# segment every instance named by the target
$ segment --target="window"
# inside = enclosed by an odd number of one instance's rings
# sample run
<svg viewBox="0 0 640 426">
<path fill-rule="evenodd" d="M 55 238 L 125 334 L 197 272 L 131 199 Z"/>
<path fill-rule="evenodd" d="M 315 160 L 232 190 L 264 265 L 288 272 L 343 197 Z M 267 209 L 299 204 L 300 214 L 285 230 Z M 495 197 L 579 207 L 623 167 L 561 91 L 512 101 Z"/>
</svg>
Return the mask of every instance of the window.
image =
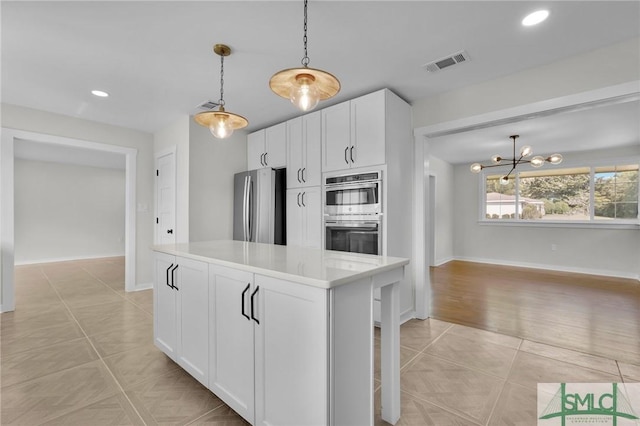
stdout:
<svg viewBox="0 0 640 426">
<path fill-rule="evenodd" d="M 624 223 L 636 223 L 638 219 L 638 164 L 619 165 L 523 171 L 512 174 L 506 184 L 501 183 L 501 175 L 485 175 L 484 187 L 485 197 L 483 205 L 485 221 L 557 222 Z"/>
</svg>

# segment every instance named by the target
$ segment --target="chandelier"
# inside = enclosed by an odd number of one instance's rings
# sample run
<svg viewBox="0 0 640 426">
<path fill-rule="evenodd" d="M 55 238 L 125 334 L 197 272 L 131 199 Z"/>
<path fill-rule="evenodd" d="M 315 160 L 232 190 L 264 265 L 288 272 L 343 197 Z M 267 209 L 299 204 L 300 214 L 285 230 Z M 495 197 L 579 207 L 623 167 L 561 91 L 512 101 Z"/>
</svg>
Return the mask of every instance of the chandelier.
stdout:
<svg viewBox="0 0 640 426">
<path fill-rule="evenodd" d="M 216 111 L 206 111 L 198 113 L 194 118 L 197 123 L 205 127 L 208 127 L 213 136 L 220 139 L 228 138 L 232 134 L 234 130 L 243 128 L 248 125 L 247 119 L 239 115 L 225 111 L 224 107 L 225 103 L 223 98 L 224 92 L 224 57 L 231 55 L 231 49 L 227 46 L 223 44 L 216 44 L 213 49 L 216 54 L 220 56 L 221 60 L 220 83 L 220 99 L 218 102 L 220 108 Z"/>
<path fill-rule="evenodd" d="M 288 99 L 297 107 L 303 111 L 309 111 L 316 107 L 319 101 L 328 99 L 336 95 L 340 89 L 340 83 L 336 77 L 329 73 L 321 70 L 308 67 L 310 61 L 307 51 L 307 0 L 304 0 L 304 34 L 303 38 L 304 50 L 304 55 L 301 61 L 302 67 L 282 70 L 273 75 L 269 82 L 269 86 L 274 93 L 284 98 Z"/>
<path fill-rule="evenodd" d="M 516 156 L 516 140 L 520 135 L 514 135 L 510 136 L 513 142 L 513 158 L 504 158 L 498 155 L 491 156 L 492 165 L 483 165 L 479 163 L 475 163 L 470 166 L 471 172 L 478 173 L 485 168 L 489 168 L 494 167 L 510 165 L 512 166 L 509 172 L 500 178 L 500 184 L 507 184 L 509 180 L 509 177 L 519 164 L 529 163 L 533 167 L 538 168 L 543 166 L 545 162 L 548 162 L 555 165 L 561 163 L 563 159 L 562 155 L 557 153 L 545 158 L 541 156 L 535 156 L 529 160 L 525 159 L 533 154 L 532 148 L 527 145 L 523 146 L 520 150 L 520 155 L 518 159 Z"/>
</svg>

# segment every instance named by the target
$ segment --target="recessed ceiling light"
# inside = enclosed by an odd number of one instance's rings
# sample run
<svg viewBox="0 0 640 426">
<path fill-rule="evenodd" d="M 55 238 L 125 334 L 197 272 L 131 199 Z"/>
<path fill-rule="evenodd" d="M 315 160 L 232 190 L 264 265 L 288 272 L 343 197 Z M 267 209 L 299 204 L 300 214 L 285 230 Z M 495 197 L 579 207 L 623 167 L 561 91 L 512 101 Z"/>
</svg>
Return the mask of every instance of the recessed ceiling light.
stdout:
<svg viewBox="0 0 640 426">
<path fill-rule="evenodd" d="M 526 16 L 522 21 L 522 26 L 531 26 L 536 25 L 544 21 L 549 15 L 549 10 L 540 10 L 532 13 Z"/>
<path fill-rule="evenodd" d="M 100 90 L 92 90 L 91 93 L 96 96 L 101 97 L 108 97 L 109 95 L 108 93 Z"/>
</svg>

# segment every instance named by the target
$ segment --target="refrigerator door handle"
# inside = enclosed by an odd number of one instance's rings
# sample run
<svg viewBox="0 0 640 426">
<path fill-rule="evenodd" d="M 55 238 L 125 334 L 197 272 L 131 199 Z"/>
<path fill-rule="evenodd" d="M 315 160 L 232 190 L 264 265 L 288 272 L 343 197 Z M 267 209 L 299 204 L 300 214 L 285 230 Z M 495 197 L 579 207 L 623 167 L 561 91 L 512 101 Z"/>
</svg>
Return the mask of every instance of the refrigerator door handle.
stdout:
<svg viewBox="0 0 640 426">
<path fill-rule="evenodd" d="M 247 228 L 248 220 L 248 176 L 245 176 L 244 186 L 243 191 L 243 211 L 242 215 L 243 231 L 243 241 L 247 241 L 247 236 L 248 232 Z"/>
<path fill-rule="evenodd" d="M 248 189 L 247 193 L 248 205 L 248 216 L 247 221 L 248 237 L 247 241 L 252 241 L 253 225 L 253 208 L 254 210 L 253 201 L 253 182 L 250 175 L 248 178 Z"/>
</svg>

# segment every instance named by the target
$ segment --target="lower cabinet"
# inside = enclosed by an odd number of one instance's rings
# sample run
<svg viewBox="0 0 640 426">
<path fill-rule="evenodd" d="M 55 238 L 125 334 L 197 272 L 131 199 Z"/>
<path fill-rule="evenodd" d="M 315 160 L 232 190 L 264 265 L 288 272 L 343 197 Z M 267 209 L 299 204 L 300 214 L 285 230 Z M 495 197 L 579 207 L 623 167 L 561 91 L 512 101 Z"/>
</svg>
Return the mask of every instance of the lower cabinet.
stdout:
<svg viewBox="0 0 640 426">
<path fill-rule="evenodd" d="M 254 393 L 254 322 L 250 308 L 256 303 L 253 274 L 251 273 L 209 264 L 209 305 L 211 310 L 209 320 L 209 389 L 240 415 L 252 423 L 255 414 Z"/>
<path fill-rule="evenodd" d="M 209 388 L 221 399 L 253 425 L 309 425 L 328 424 L 328 384 L 326 379 L 328 366 L 328 291 L 270 278 L 216 265 L 210 265 L 210 342 Z"/>
<path fill-rule="evenodd" d="M 155 253 L 154 306 L 154 344 L 205 386 L 208 384 L 208 367 L 209 363 L 208 346 L 208 317 L 209 313 L 208 302 L 208 267 L 207 263 L 160 253 Z"/>
<path fill-rule="evenodd" d="M 154 315 L 154 341 L 158 347 L 250 423 L 254 425 L 312 425 L 329 424 L 329 307 L 329 290 L 313 287 L 226 267 L 155 252 Z"/>
</svg>

